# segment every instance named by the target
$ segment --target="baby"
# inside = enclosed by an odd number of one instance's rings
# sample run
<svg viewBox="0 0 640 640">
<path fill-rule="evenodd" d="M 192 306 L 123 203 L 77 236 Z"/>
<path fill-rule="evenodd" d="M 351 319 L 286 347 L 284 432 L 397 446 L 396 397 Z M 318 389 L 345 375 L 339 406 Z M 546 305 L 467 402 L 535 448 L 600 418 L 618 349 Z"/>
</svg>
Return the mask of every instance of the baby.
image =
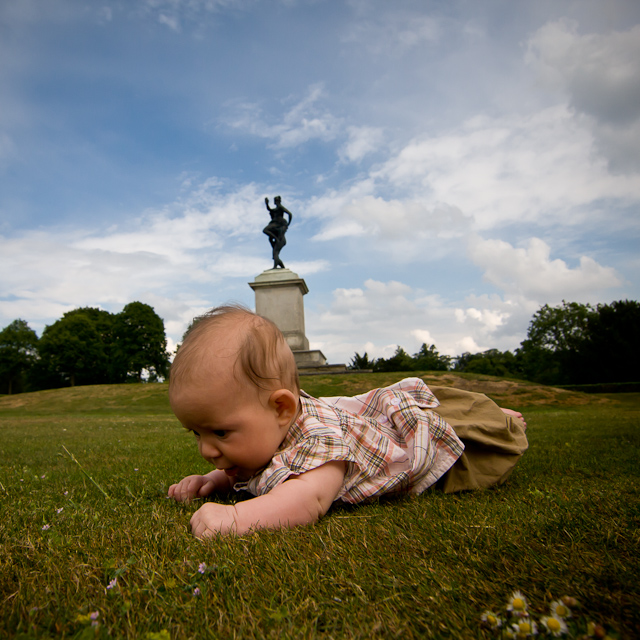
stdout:
<svg viewBox="0 0 640 640">
<path fill-rule="evenodd" d="M 386 494 L 407 492 L 418 493 L 437 483 L 447 492 L 502 483 L 527 445 L 520 413 L 505 414 L 485 396 L 441 388 L 442 396 L 454 395 L 441 405 L 432 391 L 417 377 L 358 396 L 315 399 L 300 390 L 295 359 L 281 332 L 273 323 L 238 305 L 215 308 L 194 322 L 171 366 L 169 396 L 172 409 L 183 426 L 195 434 L 200 454 L 216 468 L 207 475 L 190 475 L 169 488 L 168 496 L 182 502 L 233 489 L 248 491 L 257 497 L 230 506 L 207 501 L 191 518 L 192 533 L 198 537 L 230 533 L 241 534 L 260 528 L 283 528 L 313 523 L 323 516 L 337 499 L 354 504 Z M 450 407 L 444 420 L 444 403 Z"/>
</svg>

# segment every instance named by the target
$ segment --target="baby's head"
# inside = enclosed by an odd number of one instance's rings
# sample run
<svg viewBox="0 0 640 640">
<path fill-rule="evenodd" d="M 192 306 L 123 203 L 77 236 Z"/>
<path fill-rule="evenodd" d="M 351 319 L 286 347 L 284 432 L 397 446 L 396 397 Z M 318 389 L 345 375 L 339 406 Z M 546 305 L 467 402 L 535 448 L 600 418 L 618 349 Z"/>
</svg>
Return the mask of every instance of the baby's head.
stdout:
<svg viewBox="0 0 640 640">
<path fill-rule="evenodd" d="M 190 383 L 202 376 L 221 373 L 221 369 L 226 369 L 238 384 L 252 384 L 257 390 L 268 391 L 284 388 L 299 396 L 299 380 L 295 359 L 283 335 L 275 324 L 240 305 L 226 305 L 214 308 L 194 320 L 186 335 L 171 366 L 170 379 L 170 393 L 177 386 Z"/>
<path fill-rule="evenodd" d="M 170 371 L 169 395 L 172 409 L 184 426 L 197 434 L 201 455 L 221 469 L 230 470 L 229 475 L 240 473 L 249 475 L 266 464 L 283 440 L 298 411 L 299 393 L 299 379 L 293 354 L 280 330 L 271 322 L 241 306 L 229 305 L 215 308 L 194 321 L 176 355 Z"/>
</svg>

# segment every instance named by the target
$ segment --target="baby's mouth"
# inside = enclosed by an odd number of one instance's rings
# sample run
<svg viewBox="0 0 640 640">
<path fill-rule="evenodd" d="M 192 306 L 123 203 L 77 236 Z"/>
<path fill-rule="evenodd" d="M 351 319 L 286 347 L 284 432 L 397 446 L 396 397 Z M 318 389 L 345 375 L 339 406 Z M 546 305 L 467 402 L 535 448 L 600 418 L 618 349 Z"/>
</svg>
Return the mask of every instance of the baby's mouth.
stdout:
<svg viewBox="0 0 640 640">
<path fill-rule="evenodd" d="M 238 474 L 239 470 L 240 469 L 236 466 L 235 466 L 224 469 L 224 471 L 229 477 L 233 477 Z"/>
</svg>

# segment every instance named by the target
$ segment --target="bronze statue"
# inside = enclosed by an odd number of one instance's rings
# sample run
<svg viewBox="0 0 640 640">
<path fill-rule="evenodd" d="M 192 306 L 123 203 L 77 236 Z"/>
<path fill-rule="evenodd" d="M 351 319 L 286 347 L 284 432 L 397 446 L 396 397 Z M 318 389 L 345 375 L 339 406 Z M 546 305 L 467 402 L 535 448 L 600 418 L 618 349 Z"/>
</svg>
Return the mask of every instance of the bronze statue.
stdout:
<svg viewBox="0 0 640 640">
<path fill-rule="evenodd" d="M 281 197 L 277 195 L 274 199 L 275 207 L 270 209 L 269 203 L 269 199 L 265 197 L 265 204 L 271 216 L 271 222 L 262 231 L 267 235 L 272 248 L 274 264 L 274 268 L 286 268 L 280 259 L 279 255 L 281 250 L 286 244 L 285 233 L 291 223 L 292 215 L 281 203 Z M 284 214 L 288 214 L 288 221 L 285 220 Z"/>
</svg>

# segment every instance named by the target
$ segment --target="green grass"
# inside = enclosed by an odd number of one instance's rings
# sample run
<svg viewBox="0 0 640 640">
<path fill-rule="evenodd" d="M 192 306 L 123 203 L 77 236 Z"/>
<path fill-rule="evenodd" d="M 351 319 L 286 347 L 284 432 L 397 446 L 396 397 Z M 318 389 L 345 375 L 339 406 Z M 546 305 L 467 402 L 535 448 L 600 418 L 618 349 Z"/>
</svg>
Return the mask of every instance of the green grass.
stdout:
<svg viewBox="0 0 640 640">
<path fill-rule="evenodd" d="M 169 412 L 165 385 L 127 385 L 66 389 L 0 398 L 0 638 L 92 637 L 145 638 L 166 630 L 165 638 L 348 638 L 490 637 L 479 625 L 479 616 L 486 608 L 501 609 L 513 589 L 521 589 L 540 613 L 556 597 L 569 594 L 578 598 L 588 615 L 627 639 L 640 636 L 639 488 L 640 394 L 585 395 L 482 377 L 427 376 L 428 381 L 485 389 L 503 404 L 526 409 L 531 447 L 506 484 L 500 488 L 455 496 L 429 491 L 422 495 L 333 510 L 316 526 L 198 542 L 189 535 L 189 518 L 199 503 L 183 506 L 165 498 L 167 487 L 185 475 L 210 469 L 198 456 L 194 443 Z M 402 374 L 356 374 L 303 378 L 303 388 L 315 395 L 354 393 L 398 379 Z M 90 627 L 86 615 L 98 611 L 98 627 Z"/>
</svg>

